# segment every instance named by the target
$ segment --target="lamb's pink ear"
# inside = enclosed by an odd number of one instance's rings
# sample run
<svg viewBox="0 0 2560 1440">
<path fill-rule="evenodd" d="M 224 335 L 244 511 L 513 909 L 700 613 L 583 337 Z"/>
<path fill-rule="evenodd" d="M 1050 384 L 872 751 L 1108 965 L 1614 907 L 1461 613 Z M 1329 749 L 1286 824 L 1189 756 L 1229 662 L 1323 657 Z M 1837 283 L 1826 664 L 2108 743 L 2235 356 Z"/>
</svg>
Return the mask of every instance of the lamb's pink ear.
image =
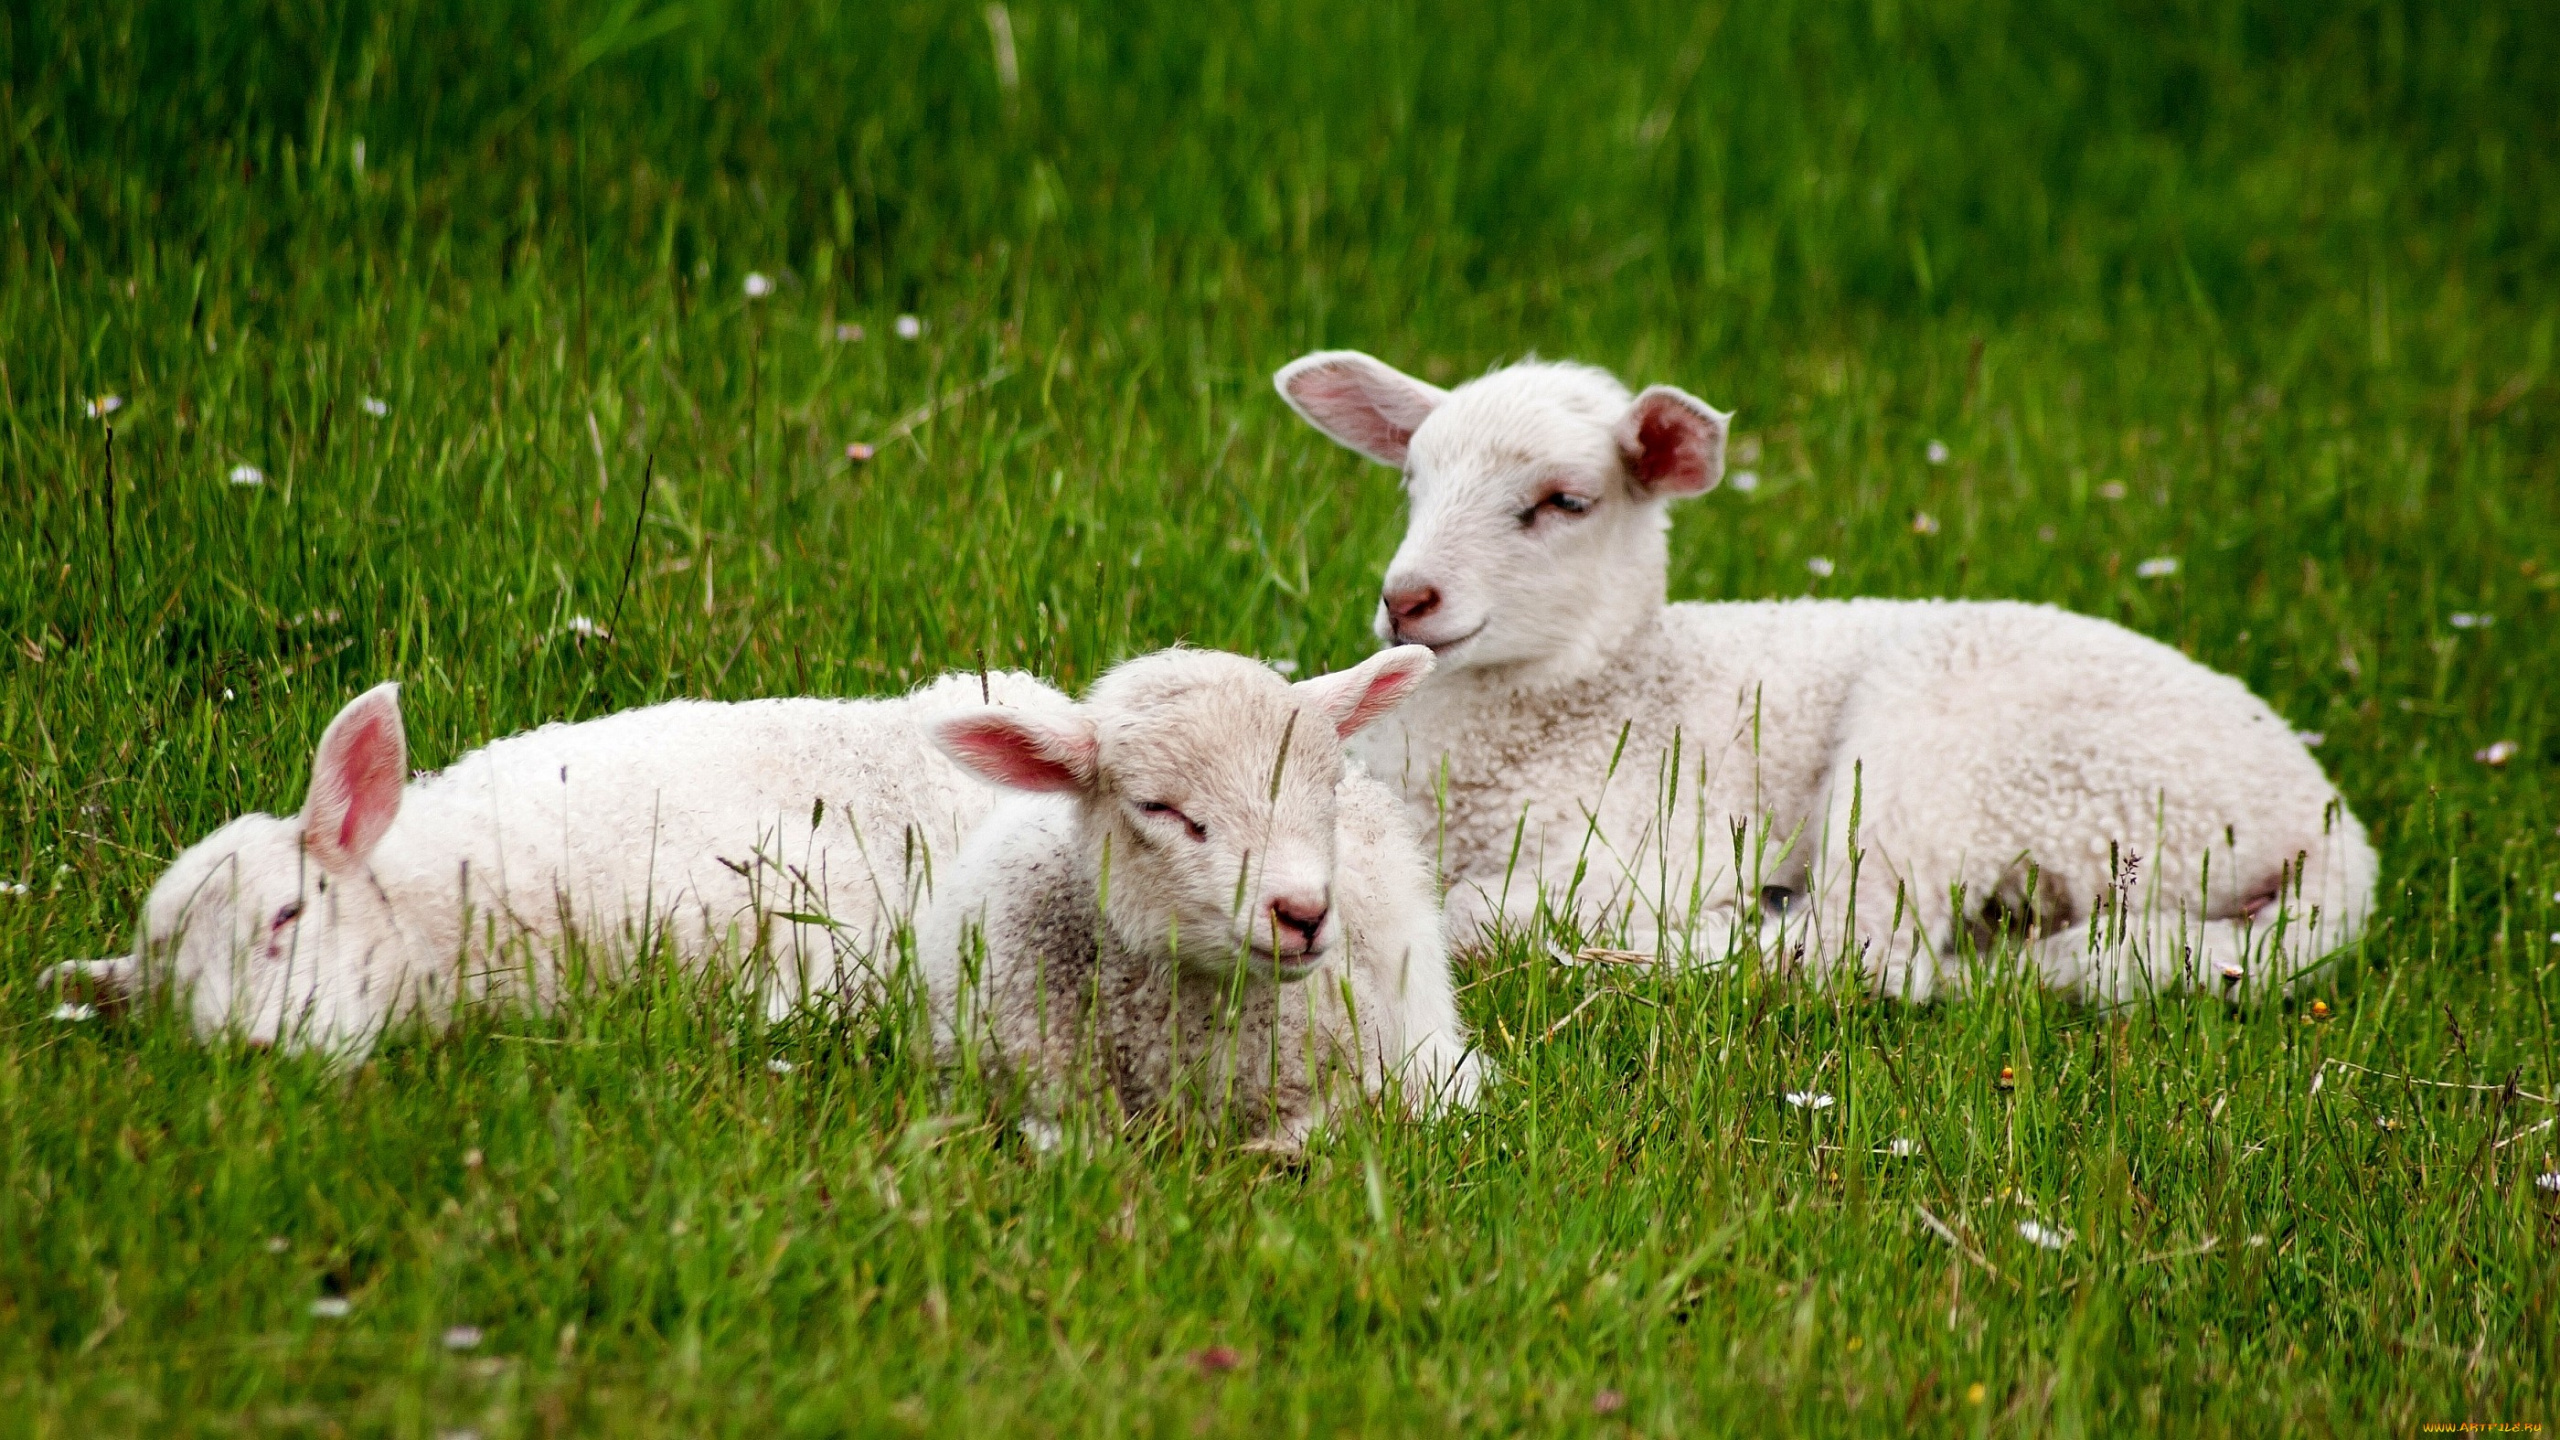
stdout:
<svg viewBox="0 0 2560 1440">
<path fill-rule="evenodd" d="M 300 817 L 306 851 L 325 868 L 342 871 L 362 864 L 396 818 L 407 777 L 407 756 L 396 682 L 387 682 L 364 693 L 348 704 L 329 725 L 316 752 L 310 788 Z"/>
<path fill-rule="evenodd" d="M 1098 763 L 1098 739 L 1092 723 L 1082 717 L 1036 717 L 1017 711 L 984 708 L 943 719 L 931 726 L 933 742 L 960 766 L 992 784 L 1029 791 L 1081 792 L 1094 784 Z"/>
<path fill-rule="evenodd" d="M 1384 650 L 1351 669 L 1303 681 L 1294 687 L 1316 711 L 1333 724 L 1339 737 L 1347 739 L 1399 705 L 1432 670 L 1436 657 L 1426 645 L 1406 645 Z"/>
<path fill-rule="evenodd" d="M 1340 444 L 1382 464 L 1402 467 L 1412 435 L 1448 393 L 1407 375 L 1361 352 L 1324 351 L 1306 355 L 1277 371 L 1274 382 L 1281 396 L 1310 424 Z"/>
<path fill-rule="evenodd" d="M 1668 498 L 1701 495 L 1719 483 L 1723 473 L 1729 415 L 1674 387 L 1653 385 L 1638 395 L 1616 429 L 1616 439 L 1632 480 L 1643 493 Z"/>
</svg>

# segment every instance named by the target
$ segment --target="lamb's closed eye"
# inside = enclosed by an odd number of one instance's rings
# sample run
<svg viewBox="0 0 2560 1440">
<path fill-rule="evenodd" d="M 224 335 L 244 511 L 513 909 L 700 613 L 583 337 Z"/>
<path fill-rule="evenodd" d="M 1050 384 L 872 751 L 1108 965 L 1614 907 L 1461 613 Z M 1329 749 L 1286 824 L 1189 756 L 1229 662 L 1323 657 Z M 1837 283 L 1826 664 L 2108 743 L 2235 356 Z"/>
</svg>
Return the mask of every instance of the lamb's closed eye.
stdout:
<svg viewBox="0 0 2560 1440">
<path fill-rule="evenodd" d="M 1190 837 L 1196 841 L 1205 841 L 1208 837 L 1209 829 L 1172 804 L 1160 801 L 1145 801 L 1139 803 L 1137 808 L 1144 814 L 1157 819 L 1177 823 L 1185 828 Z"/>
</svg>

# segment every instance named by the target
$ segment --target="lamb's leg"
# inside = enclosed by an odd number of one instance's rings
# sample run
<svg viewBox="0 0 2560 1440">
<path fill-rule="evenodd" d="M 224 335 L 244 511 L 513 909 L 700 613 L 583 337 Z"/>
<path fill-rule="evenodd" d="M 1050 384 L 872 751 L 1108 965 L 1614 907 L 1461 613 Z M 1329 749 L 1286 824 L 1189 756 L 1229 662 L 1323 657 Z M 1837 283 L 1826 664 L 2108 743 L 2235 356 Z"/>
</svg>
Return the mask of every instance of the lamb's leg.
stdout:
<svg viewBox="0 0 2560 1440">
<path fill-rule="evenodd" d="M 1705 968 L 1730 962 L 1746 935 L 1769 936 L 1755 905 L 1747 919 L 1728 897 L 1702 906 L 1693 913 L 1660 914 L 1639 904 L 1587 905 L 1569 916 L 1573 930 L 1593 946 L 1660 958 L 1675 964 Z M 1562 909 L 1570 879 L 1548 886 L 1517 876 L 1509 885 L 1462 877 L 1451 886 L 1443 902 L 1451 950 L 1473 950 L 1491 942 L 1496 930 L 1515 937 L 1534 935 Z"/>
<path fill-rule="evenodd" d="M 36 979 L 38 988 L 54 991 L 65 1004 L 83 1004 L 112 1013 L 131 1003 L 143 989 L 140 963 L 132 957 L 115 957 L 106 959 L 60 962 L 41 971 Z"/>
<path fill-rule="evenodd" d="M 2035 939 L 2025 953 L 2045 986 L 2093 1000 L 2120 1001 L 2189 988 L 2220 989 L 2235 995 L 2256 990 L 2251 978 L 2267 975 L 2268 937 L 2242 921 L 2205 919 L 2189 915 L 2121 923 L 2104 915 Z"/>
<path fill-rule="evenodd" d="M 2118 1001 L 2188 987 L 2237 999 L 2277 994 L 2357 936 L 2370 903 L 2374 858 L 2359 835 L 2303 851 L 2278 874 L 2227 905 L 2231 913 L 2197 913 L 2194 905 L 2171 905 L 2140 894 L 2102 904 L 2090 919 L 2036 941 L 2029 954 L 2047 985 L 2096 999 Z"/>
<path fill-rule="evenodd" d="M 1924 765 L 1860 766 L 1846 745 L 1833 770 L 1805 895 L 1785 925 L 1786 950 L 1801 946 L 1804 965 L 1825 978 L 1855 977 L 1881 994 L 1916 1002 L 1931 1000 L 1939 987 L 1941 962 L 1954 935 L 1954 887 L 1987 888 L 1994 875 L 1967 875 L 1965 826 L 1959 817 L 1940 813 L 1931 795 L 1896 780 L 1902 774 L 1932 774 Z"/>
<path fill-rule="evenodd" d="M 1396 1069 L 1396 1079 L 1405 1110 L 1418 1118 L 1472 1108 L 1486 1078 L 1487 1062 L 1448 1029 L 1433 1027 L 1413 1043 Z"/>
</svg>

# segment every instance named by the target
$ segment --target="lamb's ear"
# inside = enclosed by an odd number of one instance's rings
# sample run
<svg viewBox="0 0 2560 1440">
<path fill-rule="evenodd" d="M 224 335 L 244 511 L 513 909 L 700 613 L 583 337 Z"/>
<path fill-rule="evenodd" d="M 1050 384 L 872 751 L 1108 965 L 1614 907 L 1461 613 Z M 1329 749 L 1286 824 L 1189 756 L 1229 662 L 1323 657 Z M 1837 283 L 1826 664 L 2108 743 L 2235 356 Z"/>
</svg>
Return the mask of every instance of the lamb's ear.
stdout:
<svg viewBox="0 0 2560 1440">
<path fill-rule="evenodd" d="M 1616 428 L 1615 437 L 1628 471 L 1638 488 L 1648 495 L 1668 498 L 1701 495 L 1719 483 L 1723 473 L 1729 414 L 1721 413 L 1685 392 L 1670 386 L 1653 386 L 1640 393 Z"/>
<path fill-rule="evenodd" d="M 980 709 L 938 720 L 930 729 L 935 744 L 957 764 L 991 784 L 1029 791 L 1081 792 L 1093 786 L 1098 768 L 1098 738 L 1092 722 L 1081 715 L 1037 716 L 1014 710 Z"/>
<path fill-rule="evenodd" d="M 1406 645 L 1384 650 L 1353 668 L 1304 681 L 1294 687 L 1318 713 L 1333 724 L 1339 737 L 1346 739 L 1398 706 L 1432 670 L 1436 659 L 1428 646 Z"/>
<path fill-rule="evenodd" d="M 1382 464 L 1402 467 L 1412 434 L 1444 399 L 1448 392 L 1406 375 L 1360 351 L 1323 351 L 1308 354 L 1282 368 L 1274 377 L 1275 387 L 1291 407 L 1316 428 L 1345 447 Z"/>
<path fill-rule="evenodd" d="M 315 755 L 311 785 L 300 817 L 305 850 L 324 867 L 340 871 L 361 865 L 396 818 L 407 776 L 405 739 L 396 682 L 387 682 L 360 695 L 343 709 L 326 730 Z"/>
</svg>

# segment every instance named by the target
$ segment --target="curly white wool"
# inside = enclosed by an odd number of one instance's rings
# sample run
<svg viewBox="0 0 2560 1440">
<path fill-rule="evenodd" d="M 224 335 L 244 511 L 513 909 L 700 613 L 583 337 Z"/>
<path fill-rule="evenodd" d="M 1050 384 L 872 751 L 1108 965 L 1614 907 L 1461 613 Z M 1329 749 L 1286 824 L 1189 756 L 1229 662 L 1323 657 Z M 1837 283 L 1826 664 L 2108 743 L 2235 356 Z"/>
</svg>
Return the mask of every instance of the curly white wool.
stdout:
<svg viewBox="0 0 2560 1440">
<path fill-rule="evenodd" d="M 1714 488 L 1723 471 L 1727 417 L 1670 386 L 1632 394 L 1605 371 L 1529 361 L 1444 392 L 1356 352 L 1317 352 L 1284 367 L 1275 383 L 1294 409 L 1337 442 L 1403 471 L 1411 516 L 1376 613 L 1382 639 L 1432 646 L 1441 668 L 1412 702 L 1353 746 L 1444 841 L 1454 939 L 1467 944 L 1497 922 L 1528 928 L 1558 915 L 1590 937 L 1689 959 L 1720 960 L 1743 931 L 1758 929 L 1770 948 L 1919 999 L 1958 979 L 1958 935 L 2019 937 L 2049 983 L 2109 997 L 2176 983 L 2268 982 L 2355 937 L 2372 905 L 2376 861 L 2359 825 L 2292 729 L 2239 683 L 2117 625 L 2043 606 L 2012 603 L 1829 601 L 1665 605 L 1667 503 Z"/>
<path fill-rule="evenodd" d="M 1296 1150 L 1342 1094 L 1398 1089 L 1411 1110 L 1471 1102 L 1479 1074 L 1456 1011 L 1428 862 L 1397 797 L 1344 761 L 1339 741 L 1391 707 L 1430 667 L 1427 651 L 1389 650 L 1352 670 L 1291 685 L 1259 661 L 1214 652 L 1166 651 L 1117 666 L 1070 715 L 995 712 L 940 721 L 935 735 L 951 756 L 987 779 L 1021 789 L 976 831 L 918 923 L 918 949 L 947 1051 L 983 1046 L 1024 1089 L 1034 1137 L 1055 1136 L 1055 1116 L 1093 1090 L 1127 1111 L 1200 1115 L 1269 1149 Z"/>
<path fill-rule="evenodd" d="M 777 1015 L 811 996 L 867 995 L 894 926 L 909 916 L 922 880 L 995 803 L 996 793 L 946 760 L 926 736 L 934 718 L 986 705 L 1064 709 L 1067 698 L 1025 674 L 952 675 L 900 698 L 864 701 L 781 699 L 730 704 L 680 701 L 505 738 L 411 782 L 396 685 L 382 685 L 350 702 L 323 736 L 301 815 L 240 817 L 183 853 L 151 891 L 137 956 L 56 966 L 50 977 L 69 988 L 112 994 L 167 984 L 183 994 L 198 1032 L 358 1058 L 390 1022 L 415 1010 L 441 1022 L 459 1002 L 516 996 L 543 1003 L 557 996 L 563 952 L 589 945 L 600 962 L 663 944 L 688 965 L 727 955 L 770 957 L 759 984 Z"/>
</svg>

